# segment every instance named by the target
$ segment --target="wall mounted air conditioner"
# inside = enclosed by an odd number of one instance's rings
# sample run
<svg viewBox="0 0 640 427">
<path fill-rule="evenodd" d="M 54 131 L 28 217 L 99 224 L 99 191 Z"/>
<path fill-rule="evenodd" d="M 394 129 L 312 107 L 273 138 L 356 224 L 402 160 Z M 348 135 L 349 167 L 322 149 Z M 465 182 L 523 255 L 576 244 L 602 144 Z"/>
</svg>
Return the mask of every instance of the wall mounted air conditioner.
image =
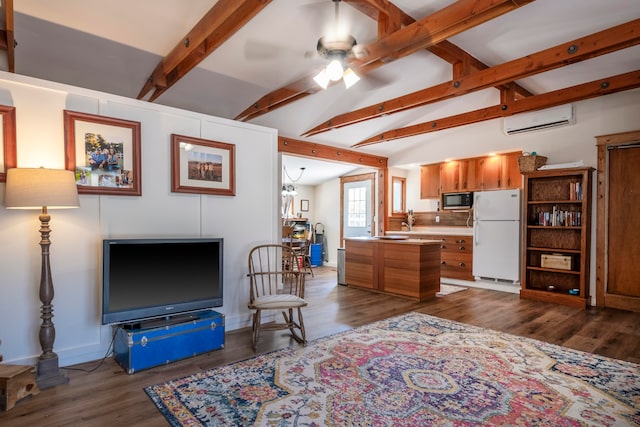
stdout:
<svg viewBox="0 0 640 427">
<path fill-rule="evenodd" d="M 564 105 L 543 110 L 536 111 L 518 114 L 504 118 L 504 132 L 509 135 L 568 125 L 575 123 L 575 117 L 573 107 L 571 104 Z"/>
</svg>

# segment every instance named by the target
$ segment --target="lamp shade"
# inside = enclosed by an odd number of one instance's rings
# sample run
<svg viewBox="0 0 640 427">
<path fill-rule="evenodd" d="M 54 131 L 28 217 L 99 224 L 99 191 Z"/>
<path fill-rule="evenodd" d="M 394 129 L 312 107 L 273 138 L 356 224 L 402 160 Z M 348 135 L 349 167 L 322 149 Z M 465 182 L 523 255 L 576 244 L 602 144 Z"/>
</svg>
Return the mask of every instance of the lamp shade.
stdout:
<svg viewBox="0 0 640 427">
<path fill-rule="evenodd" d="M 41 168 L 13 168 L 7 170 L 6 183 L 5 207 L 9 209 L 39 209 L 46 207 L 51 209 L 74 208 L 79 207 L 77 188 L 73 171 Z"/>
</svg>

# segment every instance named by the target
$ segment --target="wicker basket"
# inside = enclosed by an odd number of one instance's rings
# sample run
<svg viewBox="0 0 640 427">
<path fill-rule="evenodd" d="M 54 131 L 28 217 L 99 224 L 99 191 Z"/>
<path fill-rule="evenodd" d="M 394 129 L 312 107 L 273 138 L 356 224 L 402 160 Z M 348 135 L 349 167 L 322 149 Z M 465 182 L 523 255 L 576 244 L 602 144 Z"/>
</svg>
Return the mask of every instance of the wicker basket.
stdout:
<svg viewBox="0 0 640 427">
<path fill-rule="evenodd" d="M 538 155 L 528 155 L 526 156 L 522 156 L 518 157 L 518 165 L 521 173 L 526 173 L 535 171 L 540 167 L 546 164 L 547 157 Z"/>
</svg>

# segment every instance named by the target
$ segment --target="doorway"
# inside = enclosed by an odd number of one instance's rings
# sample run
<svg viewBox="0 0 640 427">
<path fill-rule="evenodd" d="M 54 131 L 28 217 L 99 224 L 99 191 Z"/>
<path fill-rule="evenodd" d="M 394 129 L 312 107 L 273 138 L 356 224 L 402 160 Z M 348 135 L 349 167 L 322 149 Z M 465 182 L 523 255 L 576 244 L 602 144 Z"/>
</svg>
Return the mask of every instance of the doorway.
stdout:
<svg viewBox="0 0 640 427">
<path fill-rule="evenodd" d="M 344 177 L 341 178 L 341 204 L 340 208 L 341 216 L 341 236 L 340 240 L 342 245 L 343 238 L 348 237 L 369 237 L 375 234 L 375 199 L 374 195 L 375 181 L 375 173 L 364 174 Z"/>
<path fill-rule="evenodd" d="M 637 166 L 640 162 L 640 131 L 597 137 L 598 153 L 598 175 L 596 269 L 596 305 L 632 311 L 640 311 L 640 282 L 639 278 L 640 269 L 640 217 L 637 213 L 640 209 L 640 172 Z"/>
</svg>

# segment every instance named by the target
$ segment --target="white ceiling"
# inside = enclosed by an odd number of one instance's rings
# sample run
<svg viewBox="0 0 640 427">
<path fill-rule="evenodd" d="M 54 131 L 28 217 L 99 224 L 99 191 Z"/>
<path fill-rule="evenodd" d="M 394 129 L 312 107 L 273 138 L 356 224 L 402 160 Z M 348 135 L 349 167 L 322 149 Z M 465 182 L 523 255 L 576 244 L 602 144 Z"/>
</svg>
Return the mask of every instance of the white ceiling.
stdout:
<svg viewBox="0 0 640 427">
<path fill-rule="evenodd" d="M 159 62 L 217 1 L 213 0 L 55 0 L 15 1 L 16 73 L 32 76 L 135 98 L 148 77 Z M 323 63 L 312 56 L 318 39 L 333 21 L 333 3 L 328 0 L 274 0 L 227 42 L 158 99 L 158 103 L 228 118 L 233 118 L 262 96 L 320 68 Z M 299 135 L 335 115 L 451 80 L 451 66 L 429 52 L 423 51 L 380 67 L 348 91 L 340 84 L 254 119 L 252 123 L 277 128 L 280 135 L 344 148 L 384 131 L 496 104 L 500 101 L 498 90 L 491 89 L 304 138 Z M 449 40 L 490 66 L 521 57 L 640 17 L 640 0 L 538 0 L 523 7 L 454 37 Z M 527 78 L 517 82 L 534 93 L 541 93 L 609 76 L 640 69 L 640 45 L 625 50 Z M 374 41 L 377 36 L 377 23 L 343 2 L 340 7 L 341 22 L 348 24 L 350 33 L 361 43 Z M 363 147 L 362 152 L 390 157 L 402 150 L 409 150 L 417 144 L 437 139 L 437 132 L 415 137 Z M 455 2 L 451 0 L 393 0 L 394 4 L 417 20 Z M 307 167 L 304 175 L 310 179 L 317 174 L 344 173 L 353 167 L 335 169 L 341 165 L 283 157 L 289 171 Z"/>
</svg>

